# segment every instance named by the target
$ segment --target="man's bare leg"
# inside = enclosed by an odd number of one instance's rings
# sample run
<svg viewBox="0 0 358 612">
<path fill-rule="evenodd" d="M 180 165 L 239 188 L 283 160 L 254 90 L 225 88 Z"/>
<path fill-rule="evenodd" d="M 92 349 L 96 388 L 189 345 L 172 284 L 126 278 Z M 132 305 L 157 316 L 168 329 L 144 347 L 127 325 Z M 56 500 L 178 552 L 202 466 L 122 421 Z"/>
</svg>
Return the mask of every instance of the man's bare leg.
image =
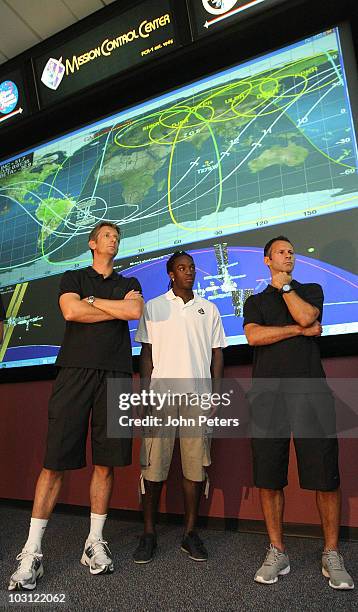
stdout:
<svg viewBox="0 0 358 612">
<path fill-rule="evenodd" d="M 324 551 L 331 550 L 338 550 L 338 544 L 340 523 L 341 505 L 341 492 L 339 488 L 335 490 L 326 492 L 322 491 L 316 491 L 316 501 L 321 520 L 325 543 Z"/>
<path fill-rule="evenodd" d="M 106 514 L 109 506 L 110 499 L 112 494 L 114 478 L 114 472 L 113 467 L 95 465 L 92 475 L 90 490 L 91 512 L 101 515 Z"/>
<path fill-rule="evenodd" d="M 329 584 L 332 588 L 340 590 L 354 589 L 354 582 L 351 575 L 347 571 L 344 565 L 343 557 L 338 551 L 338 545 L 340 522 L 341 500 L 341 492 L 339 488 L 335 490 L 326 492 L 322 491 L 316 491 L 316 496 L 317 506 L 320 514 L 325 543 L 322 558 L 322 572 L 325 577 L 329 579 Z"/>
<path fill-rule="evenodd" d="M 206 561 L 208 557 L 207 551 L 203 543 L 195 530 L 198 514 L 203 484 L 203 482 L 193 481 L 187 479 L 183 477 L 183 485 L 185 516 L 185 530 L 181 548 L 185 552 L 190 556 L 188 557 L 198 562 Z"/>
<path fill-rule="evenodd" d="M 202 490 L 203 483 L 189 480 L 183 477 L 183 490 L 184 496 L 185 518 L 185 536 L 190 532 L 195 530 L 198 514 Z"/>
<path fill-rule="evenodd" d="M 103 540 L 103 530 L 107 516 L 107 512 L 112 494 L 114 478 L 114 472 L 113 467 L 105 466 L 95 465 L 93 470 L 90 487 L 91 512 L 90 519 L 90 532 L 86 541 L 94 541 Z"/>
<path fill-rule="evenodd" d="M 260 488 L 260 497 L 261 505 L 270 541 L 276 548 L 283 552 L 284 551 L 283 532 L 284 495 L 283 490 L 276 490 Z"/>
<path fill-rule="evenodd" d="M 290 572 L 290 568 L 289 559 L 284 549 L 283 535 L 284 494 L 282 489 L 274 490 L 270 489 L 260 488 L 260 498 L 266 526 L 270 541 L 270 546 L 263 564 L 256 573 L 254 579 L 257 582 L 265 584 L 272 584 L 278 581 L 279 576 L 285 575 Z"/>
<path fill-rule="evenodd" d="M 42 539 L 48 522 L 58 498 L 62 484 L 64 475 L 63 471 L 52 470 L 43 468 L 36 483 L 35 494 L 28 538 L 24 547 L 26 550 L 33 549 L 41 553 Z"/>
<path fill-rule="evenodd" d="M 143 482 L 144 484 L 145 494 L 142 494 L 142 501 L 144 520 L 144 534 L 140 539 L 138 546 L 134 552 L 133 557 L 134 561 L 141 564 L 150 562 L 152 558 L 157 545 L 156 532 L 156 524 L 157 512 L 163 484 L 163 481 L 151 481 L 144 479 Z"/>
<path fill-rule="evenodd" d="M 162 489 L 163 483 L 162 481 L 158 482 L 146 480 L 144 479 L 145 494 L 142 495 L 142 499 L 144 519 L 144 534 L 154 534 L 155 532 L 157 513 L 160 498 Z"/>
<path fill-rule="evenodd" d="M 56 471 L 43 468 L 37 481 L 32 513 L 32 518 L 43 519 L 49 519 L 56 503 L 61 489 L 64 475 L 64 471 Z"/>
</svg>

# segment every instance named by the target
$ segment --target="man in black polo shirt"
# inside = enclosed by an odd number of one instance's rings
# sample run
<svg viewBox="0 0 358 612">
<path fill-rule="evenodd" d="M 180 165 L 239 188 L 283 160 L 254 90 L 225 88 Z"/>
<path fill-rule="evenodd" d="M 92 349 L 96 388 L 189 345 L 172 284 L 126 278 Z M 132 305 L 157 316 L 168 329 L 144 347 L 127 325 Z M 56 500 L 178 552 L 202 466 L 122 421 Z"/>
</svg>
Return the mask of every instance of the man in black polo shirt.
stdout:
<svg viewBox="0 0 358 612">
<path fill-rule="evenodd" d="M 289 560 L 284 548 L 282 527 L 284 506 L 283 488 L 287 485 L 287 475 L 291 432 L 293 433 L 301 488 L 316 490 L 316 498 L 326 544 L 322 556 L 322 574 L 329 579 L 329 585 L 336 589 L 354 589 L 353 580 L 345 569 L 342 556 L 338 552 L 341 495 L 339 487 L 338 444 L 335 434 L 335 421 L 334 404 L 320 359 L 319 348 L 315 340 L 322 332 L 323 291 L 319 284 L 302 284 L 292 279 L 294 264 L 294 249 L 287 237 L 279 236 L 268 242 L 264 248 L 264 260 L 270 271 L 272 281 L 263 292 L 249 297 L 244 305 L 244 329 L 249 344 L 254 346 L 253 385 L 249 395 L 252 414 L 252 443 L 255 486 L 260 488 L 260 500 L 271 544 L 264 562 L 255 575 L 255 581 L 266 584 L 277 583 L 278 576 L 288 574 L 290 570 Z"/>
<path fill-rule="evenodd" d="M 106 383 L 107 377 L 115 377 L 122 380 L 124 385 L 131 376 L 132 369 L 131 348 L 128 321 L 140 318 L 143 308 L 140 285 L 136 279 L 122 277 L 113 271 L 113 262 L 118 250 L 120 233 L 117 226 L 109 222 L 100 222 L 92 231 L 89 237 L 89 246 L 93 255 L 93 266 L 85 269 L 65 272 L 60 283 L 59 304 L 66 323 L 65 335 L 57 360 L 60 369 L 49 404 L 49 420 L 47 446 L 44 466 L 37 483 L 28 539 L 18 558 L 20 563 L 10 579 L 9 590 L 31 590 L 35 588 L 37 578 L 43 575 L 41 540 L 49 518 L 59 495 L 65 470 L 77 469 L 86 466 L 86 441 L 90 414 L 91 420 L 93 473 L 90 488 L 91 510 L 91 521 L 90 532 L 84 547 L 81 563 L 89 567 L 91 574 L 113 573 L 113 565 L 109 548 L 102 535 L 113 485 L 113 467 L 131 464 L 131 440 L 107 438 Z"/>
</svg>

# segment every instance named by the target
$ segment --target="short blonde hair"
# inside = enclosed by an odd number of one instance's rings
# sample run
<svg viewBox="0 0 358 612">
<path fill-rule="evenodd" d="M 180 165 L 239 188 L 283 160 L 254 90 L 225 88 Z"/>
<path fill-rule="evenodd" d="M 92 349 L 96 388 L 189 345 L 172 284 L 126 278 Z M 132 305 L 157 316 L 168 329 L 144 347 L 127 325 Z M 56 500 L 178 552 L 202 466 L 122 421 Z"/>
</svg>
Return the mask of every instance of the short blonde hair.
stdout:
<svg viewBox="0 0 358 612">
<path fill-rule="evenodd" d="M 116 230 L 118 234 L 118 236 L 119 240 L 121 236 L 120 227 L 116 224 L 112 222 L 108 221 L 102 221 L 100 222 L 94 226 L 89 235 L 88 241 L 92 240 L 96 241 L 99 233 L 102 227 L 110 227 Z M 93 256 L 93 251 L 94 250 L 90 249 L 92 254 Z"/>
</svg>

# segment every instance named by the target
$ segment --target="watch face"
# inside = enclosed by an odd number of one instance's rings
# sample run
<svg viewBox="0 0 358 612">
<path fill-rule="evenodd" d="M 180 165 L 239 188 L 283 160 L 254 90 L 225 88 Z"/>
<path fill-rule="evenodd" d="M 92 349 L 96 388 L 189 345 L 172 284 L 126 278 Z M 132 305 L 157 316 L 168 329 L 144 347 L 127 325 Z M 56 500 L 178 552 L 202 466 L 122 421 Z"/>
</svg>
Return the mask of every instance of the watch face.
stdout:
<svg viewBox="0 0 358 612">
<path fill-rule="evenodd" d="M 284 292 L 288 292 L 291 291 L 291 286 L 288 284 L 284 284 L 282 288 L 282 289 Z"/>
</svg>

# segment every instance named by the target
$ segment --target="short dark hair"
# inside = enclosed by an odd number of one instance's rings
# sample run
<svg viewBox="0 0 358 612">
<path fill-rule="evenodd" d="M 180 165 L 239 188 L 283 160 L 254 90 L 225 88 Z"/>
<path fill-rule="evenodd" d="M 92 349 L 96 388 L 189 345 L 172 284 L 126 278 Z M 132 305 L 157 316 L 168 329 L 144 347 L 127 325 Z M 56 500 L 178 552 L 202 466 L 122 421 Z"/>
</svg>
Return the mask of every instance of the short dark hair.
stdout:
<svg viewBox="0 0 358 612">
<path fill-rule="evenodd" d="M 167 273 L 171 272 L 174 270 L 174 266 L 175 262 L 179 257 L 186 256 L 190 258 L 193 262 L 194 263 L 193 257 L 188 253 L 184 251 L 175 251 L 168 260 L 166 265 Z"/>
<path fill-rule="evenodd" d="M 166 264 L 167 273 L 175 271 L 174 270 L 174 265 L 176 260 L 180 257 L 185 256 L 191 259 L 194 264 L 194 260 L 192 256 L 188 253 L 184 251 L 175 251 L 168 260 Z M 169 287 L 170 289 L 172 286 L 172 281 L 170 278 Z"/>
<path fill-rule="evenodd" d="M 264 256 L 266 256 L 270 257 L 271 255 L 271 248 L 274 242 L 279 241 L 284 241 L 289 243 L 293 246 L 292 242 L 285 236 L 281 235 L 278 236 L 273 238 L 269 241 L 268 241 L 264 247 Z"/>
<path fill-rule="evenodd" d="M 121 236 L 120 227 L 116 224 L 112 222 L 103 220 L 95 225 L 91 231 L 89 235 L 88 241 L 95 240 L 97 239 L 99 232 L 102 227 L 111 227 L 111 228 L 116 230 L 118 234 L 118 236 L 119 240 Z M 92 249 L 90 249 L 93 257 L 94 253 Z"/>
</svg>

